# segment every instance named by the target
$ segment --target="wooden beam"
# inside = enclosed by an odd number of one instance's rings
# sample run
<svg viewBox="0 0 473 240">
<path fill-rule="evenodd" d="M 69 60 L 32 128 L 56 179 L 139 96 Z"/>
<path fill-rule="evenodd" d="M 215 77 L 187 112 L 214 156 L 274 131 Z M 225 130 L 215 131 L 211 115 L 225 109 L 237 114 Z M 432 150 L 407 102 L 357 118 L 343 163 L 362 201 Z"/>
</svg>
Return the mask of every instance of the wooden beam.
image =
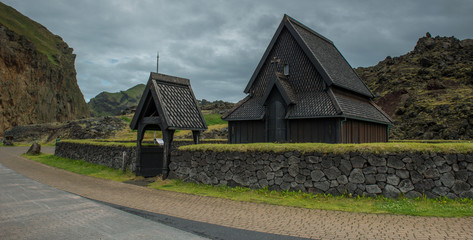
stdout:
<svg viewBox="0 0 473 240">
<path fill-rule="evenodd" d="M 136 161 L 136 165 L 135 174 L 140 175 L 141 171 L 141 145 L 144 135 L 145 129 L 145 125 L 140 123 L 138 125 L 137 138 L 137 142 Z"/>
<path fill-rule="evenodd" d="M 162 131 L 163 135 L 164 144 L 163 159 L 163 165 L 162 178 L 163 180 L 167 179 L 169 172 L 169 165 L 171 154 L 171 146 L 173 139 L 173 137 L 175 130 L 171 130 L 167 129 Z"/>
<path fill-rule="evenodd" d="M 200 142 L 200 131 L 192 131 L 193 135 L 194 144 L 199 144 Z"/>
<path fill-rule="evenodd" d="M 161 127 L 162 121 L 160 117 L 145 117 L 140 121 L 140 125 L 144 125 L 143 126 L 152 124 L 156 125 L 160 125 Z"/>
</svg>

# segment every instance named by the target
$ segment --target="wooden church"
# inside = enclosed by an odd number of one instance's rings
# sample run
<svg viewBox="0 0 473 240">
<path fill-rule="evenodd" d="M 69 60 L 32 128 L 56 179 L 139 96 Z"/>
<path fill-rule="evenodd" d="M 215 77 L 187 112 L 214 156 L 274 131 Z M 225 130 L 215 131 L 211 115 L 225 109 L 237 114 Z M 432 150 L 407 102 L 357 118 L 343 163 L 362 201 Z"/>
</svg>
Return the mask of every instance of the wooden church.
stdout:
<svg viewBox="0 0 473 240">
<path fill-rule="evenodd" d="M 388 130 L 393 121 L 371 100 L 375 97 L 331 41 L 291 17 L 284 15 L 283 19 L 252 76 L 244 91 L 248 95 L 226 114 L 222 118 L 229 123 L 229 143 L 276 142 L 313 142 L 336 143 L 355 143 L 388 142 Z"/>
</svg>

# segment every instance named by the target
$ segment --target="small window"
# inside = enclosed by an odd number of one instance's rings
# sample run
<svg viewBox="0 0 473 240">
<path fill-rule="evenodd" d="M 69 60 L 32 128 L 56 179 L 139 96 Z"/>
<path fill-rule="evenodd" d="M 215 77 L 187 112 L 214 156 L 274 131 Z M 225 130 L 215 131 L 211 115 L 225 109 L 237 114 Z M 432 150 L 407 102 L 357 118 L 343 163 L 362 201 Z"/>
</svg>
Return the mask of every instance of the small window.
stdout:
<svg viewBox="0 0 473 240">
<path fill-rule="evenodd" d="M 284 75 L 288 76 L 289 74 L 289 64 L 285 64 L 284 67 Z"/>
</svg>

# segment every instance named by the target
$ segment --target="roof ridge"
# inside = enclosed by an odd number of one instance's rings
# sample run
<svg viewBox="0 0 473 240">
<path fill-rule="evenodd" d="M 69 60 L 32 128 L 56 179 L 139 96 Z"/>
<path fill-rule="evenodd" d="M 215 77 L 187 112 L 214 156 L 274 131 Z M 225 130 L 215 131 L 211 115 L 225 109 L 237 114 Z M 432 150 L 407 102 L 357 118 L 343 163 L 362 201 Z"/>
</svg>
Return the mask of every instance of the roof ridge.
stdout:
<svg viewBox="0 0 473 240">
<path fill-rule="evenodd" d="M 313 34 L 327 42 L 333 45 L 335 44 L 330 40 L 321 34 L 315 31 L 302 23 L 286 14 L 285 13 L 284 18 L 289 21 L 287 22 L 293 23 L 297 25 L 307 31 Z"/>
<path fill-rule="evenodd" d="M 178 84 L 183 85 L 190 86 L 190 80 L 188 79 L 175 76 L 168 75 L 160 73 L 151 72 L 150 77 L 155 80 L 164 82 Z"/>
</svg>

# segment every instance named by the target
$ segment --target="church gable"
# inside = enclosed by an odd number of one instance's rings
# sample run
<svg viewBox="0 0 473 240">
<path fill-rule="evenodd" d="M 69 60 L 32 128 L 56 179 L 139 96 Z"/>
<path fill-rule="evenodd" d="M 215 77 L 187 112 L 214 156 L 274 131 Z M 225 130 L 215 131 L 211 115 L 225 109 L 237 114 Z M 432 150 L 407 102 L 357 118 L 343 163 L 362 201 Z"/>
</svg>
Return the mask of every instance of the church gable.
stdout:
<svg viewBox="0 0 473 240">
<path fill-rule="evenodd" d="M 288 107 L 287 118 L 303 118 L 317 116 L 332 116 L 337 114 L 336 108 L 329 95 L 324 89 L 326 85 L 322 77 L 294 37 L 284 24 L 274 37 L 274 43 L 270 44 L 267 55 L 264 56 L 255 76 L 254 81 L 250 81 L 247 88 L 251 96 L 241 104 L 224 116 L 224 120 L 258 120 L 263 118 L 265 113 L 264 104 L 269 92 L 274 84 L 272 84 L 277 75 L 285 80 L 279 81 L 280 87 L 284 96 L 289 95 L 289 102 L 296 103 Z M 283 75 L 285 70 L 288 70 L 287 76 Z"/>
<path fill-rule="evenodd" d="M 285 26 L 281 32 L 266 59 L 249 91 L 255 97 L 264 96 L 267 90 L 268 85 L 276 72 L 283 73 L 286 65 L 288 66 L 289 73 L 288 82 L 296 94 L 304 92 L 323 91 L 323 80 L 321 76 L 317 71 L 289 31 Z"/>
</svg>

